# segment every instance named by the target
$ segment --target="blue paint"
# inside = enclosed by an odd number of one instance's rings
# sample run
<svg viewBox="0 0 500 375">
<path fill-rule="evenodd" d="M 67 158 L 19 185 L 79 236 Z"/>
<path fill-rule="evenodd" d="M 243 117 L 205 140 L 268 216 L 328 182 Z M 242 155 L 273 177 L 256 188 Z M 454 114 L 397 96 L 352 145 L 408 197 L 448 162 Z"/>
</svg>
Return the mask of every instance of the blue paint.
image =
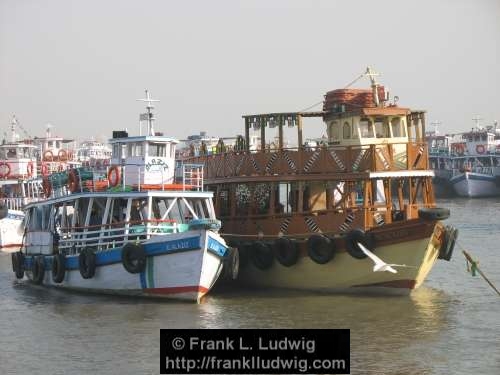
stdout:
<svg viewBox="0 0 500 375">
<path fill-rule="evenodd" d="M 222 257 L 226 254 L 227 248 L 227 247 L 216 240 L 210 237 L 208 239 L 207 250 L 221 257 Z"/>
</svg>

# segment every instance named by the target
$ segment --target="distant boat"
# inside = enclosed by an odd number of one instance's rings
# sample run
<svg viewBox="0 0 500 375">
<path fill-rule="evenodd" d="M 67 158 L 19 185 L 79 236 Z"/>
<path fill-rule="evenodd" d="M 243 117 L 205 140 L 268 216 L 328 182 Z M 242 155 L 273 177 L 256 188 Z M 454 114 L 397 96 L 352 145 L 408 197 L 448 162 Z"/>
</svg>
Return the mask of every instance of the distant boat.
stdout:
<svg viewBox="0 0 500 375">
<path fill-rule="evenodd" d="M 435 184 L 440 189 L 447 187 L 451 188 L 456 195 L 463 197 L 484 197 L 500 195 L 500 133 L 494 127 L 484 128 L 476 127 L 470 131 L 456 135 L 455 137 L 447 136 L 427 135 L 430 154 L 430 164 L 435 173 Z"/>
<path fill-rule="evenodd" d="M 115 131 L 110 142 L 114 150 L 106 179 L 98 179 L 94 173 L 84 168 L 73 169 L 44 177 L 44 190 L 49 199 L 26 205 L 25 233 L 22 251 L 12 254 L 13 268 L 17 278 L 26 278 L 37 284 L 67 289 L 101 293 L 170 298 L 198 302 L 212 288 L 229 258 L 235 261 L 235 252 L 230 250 L 218 233 L 220 222 L 216 219 L 212 199 L 214 193 L 203 191 L 203 165 L 179 165 L 178 182 L 175 177 L 175 154 L 176 140 L 153 132 L 152 100 L 147 92 L 149 134 L 142 136 L 129 136 L 127 132 Z"/>
<path fill-rule="evenodd" d="M 24 218 L 23 206 L 28 203 L 43 198 L 41 186 L 41 179 L 37 177 L 37 168 L 36 147 L 30 140 L 21 140 L 17 132 L 18 122 L 14 115 L 11 122 L 11 140 L 5 140 L 0 146 L 0 248 L 4 251 L 9 248 L 14 249 L 21 247 L 23 234 L 22 222 Z"/>
</svg>

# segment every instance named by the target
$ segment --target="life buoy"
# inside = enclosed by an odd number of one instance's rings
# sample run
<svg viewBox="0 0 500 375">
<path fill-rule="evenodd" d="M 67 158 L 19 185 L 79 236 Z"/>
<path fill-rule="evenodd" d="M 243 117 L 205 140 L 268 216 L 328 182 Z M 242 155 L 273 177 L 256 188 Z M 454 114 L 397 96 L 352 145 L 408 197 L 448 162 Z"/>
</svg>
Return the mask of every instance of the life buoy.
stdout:
<svg viewBox="0 0 500 375">
<path fill-rule="evenodd" d="M 476 148 L 476 152 L 479 154 L 483 154 L 485 153 L 485 149 L 484 145 L 477 145 Z"/>
<path fill-rule="evenodd" d="M 452 256 L 458 234 L 458 229 L 451 226 L 447 226 L 445 230 L 444 237 L 443 241 L 439 250 L 438 259 L 442 259 L 445 260 L 450 261 Z"/>
<path fill-rule="evenodd" d="M 13 272 L 15 272 L 16 278 L 21 280 L 24 276 L 25 269 L 24 260 L 24 256 L 19 250 L 18 252 L 14 252 L 11 256 Z"/>
<path fill-rule="evenodd" d="M 54 156 L 52 151 L 50 150 L 46 150 L 43 155 L 43 160 L 46 161 L 53 161 Z"/>
<path fill-rule="evenodd" d="M 114 187 L 118 185 L 121 179 L 120 169 L 119 166 L 115 166 L 117 165 L 113 166 L 109 169 L 107 178 L 111 187 Z"/>
<path fill-rule="evenodd" d="M 239 249 L 235 247 L 228 247 L 226 251 L 226 255 L 224 256 L 223 263 L 223 270 L 222 279 L 229 281 L 233 281 L 237 279 L 239 271 Z"/>
<path fill-rule="evenodd" d="M 54 255 L 52 262 L 52 280 L 56 283 L 60 283 L 64 280 L 66 268 L 65 263 L 65 255 L 60 253 Z"/>
<path fill-rule="evenodd" d="M 44 176 L 42 180 L 42 187 L 45 197 L 48 198 L 50 197 L 52 190 L 52 186 L 48 176 Z"/>
<path fill-rule="evenodd" d="M 253 263 L 258 269 L 262 270 L 266 270 L 272 267 L 274 261 L 274 257 L 272 249 L 269 245 L 261 241 L 258 241 L 253 244 L 250 256 Z"/>
<path fill-rule="evenodd" d="M 357 228 L 347 233 L 345 239 L 346 251 L 354 258 L 359 259 L 363 259 L 367 257 L 367 256 L 361 249 L 358 244 L 359 243 L 363 244 L 368 250 L 373 251 L 375 244 L 374 239 L 372 235 L 367 233 L 361 229 Z"/>
<path fill-rule="evenodd" d="M 68 155 L 66 150 L 62 149 L 58 151 L 58 157 L 60 161 L 66 161 L 68 159 Z"/>
<path fill-rule="evenodd" d="M 334 242 L 329 238 L 323 235 L 311 235 L 307 241 L 307 248 L 309 257 L 316 263 L 321 264 L 325 264 L 329 262 L 334 257 L 336 248 L 335 250 Z"/>
<path fill-rule="evenodd" d="M 129 273 L 136 274 L 144 271 L 146 266 L 146 253 L 144 247 L 140 244 L 128 243 L 123 247 L 121 257 L 122 263 L 124 267 Z"/>
<path fill-rule="evenodd" d="M 79 177 L 76 170 L 75 169 L 71 169 L 68 173 L 68 180 L 67 184 L 69 191 L 73 193 L 79 190 L 80 188 L 80 184 Z"/>
<path fill-rule="evenodd" d="M 287 238 L 282 237 L 278 239 L 274 242 L 274 255 L 278 262 L 282 265 L 286 267 L 290 267 L 297 263 L 299 256 L 299 251 L 296 243 Z"/>
<path fill-rule="evenodd" d="M 432 207 L 434 208 L 421 208 L 418 210 L 418 214 L 419 218 L 426 220 L 443 220 L 447 219 L 450 215 L 450 210 L 446 208 Z"/>
<path fill-rule="evenodd" d="M 58 166 L 58 172 L 60 172 L 64 171 L 64 166 L 61 162 Z"/>
<path fill-rule="evenodd" d="M 0 173 L 0 178 L 7 178 L 10 174 L 11 170 L 10 163 L 0 162 L 0 171 L 3 171 L 1 172 Z"/>
<path fill-rule="evenodd" d="M 48 176 L 49 172 L 49 170 L 47 164 L 43 163 L 42 162 L 41 168 L 41 172 L 42 176 Z"/>
<path fill-rule="evenodd" d="M 94 252 L 89 248 L 84 248 L 79 255 L 79 269 L 81 276 L 85 279 L 89 279 L 94 277 L 96 268 L 96 256 Z"/>
<path fill-rule="evenodd" d="M 34 165 L 32 161 L 30 161 L 27 165 L 27 173 L 28 177 L 32 177 L 34 172 Z"/>
<path fill-rule="evenodd" d="M 44 255 L 39 255 L 37 256 L 33 256 L 32 259 L 32 277 L 33 281 L 37 284 L 42 284 L 44 279 L 45 273 L 45 259 Z"/>
</svg>

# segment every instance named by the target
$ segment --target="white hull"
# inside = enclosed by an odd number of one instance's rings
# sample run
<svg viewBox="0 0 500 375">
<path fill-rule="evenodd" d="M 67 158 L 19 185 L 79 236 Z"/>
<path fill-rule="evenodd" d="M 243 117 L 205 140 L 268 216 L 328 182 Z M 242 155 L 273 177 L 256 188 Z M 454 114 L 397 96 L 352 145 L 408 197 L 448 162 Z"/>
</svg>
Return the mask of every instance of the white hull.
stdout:
<svg viewBox="0 0 500 375">
<path fill-rule="evenodd" d="M 66 260 L 66 271 L 64 279 L 61 283 L 55 283 L 52 278 L 51 266 L 52 262 L 52 256 L 45 256 L 45 275 L 43 281 L 43 285 L 66 289 L 108 294 L 171 298 L 173 299 L 198 302 L 212 288 L 222 269 L 222 258 L 226 248 L 224 241 L 214 232 L 203 230 L 198 230 L 156 237 L 143 243 L 147 257 L 146 267 L 143 272 L 136 274 L 128 273 L 121 262 L 121 248 L 102 251 L 96 253 L 96 271 L 94 277 L 85 280 L 81 275 L 78 266 L 78 255 L 67 255 Z M 31 266 L 32 260 L 29 254 L 26 258 L 27 277 L 32 280 Z"/>
<path fill-rule="evenodd" d="M 452 177 L 450 182 L 457 195 L 463 197 L 483 197 L 500 195 L 500 189 L 497 185 L 495 176 L 471 172 L 466 172 Z"/>
<path fill-rule="evenodd" d="M 0 220 L 0 247 L 3 251 L 9 248 L 17 249 L 22 245 L 22 241 L 23 233 L 22 222 L 25 214 L 21 211 L 13 210 L 9 209 L 6 217 Z"/>
</svg>

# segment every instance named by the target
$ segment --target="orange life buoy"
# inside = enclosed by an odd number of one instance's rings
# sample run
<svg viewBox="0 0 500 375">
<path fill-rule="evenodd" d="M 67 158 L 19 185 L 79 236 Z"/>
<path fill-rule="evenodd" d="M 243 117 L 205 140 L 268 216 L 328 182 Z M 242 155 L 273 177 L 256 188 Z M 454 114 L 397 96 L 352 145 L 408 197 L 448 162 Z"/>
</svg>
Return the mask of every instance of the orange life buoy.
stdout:
<svg viewBox="0 0 500 375">
<path fill-rule="evenodd" d="M 42 176 L 48 176 L 49 172 L 49 170 L 47 164 L 43 163 L 42 162 L 41 168 L 41 172 Z"/>
<path fill-rule="evenodd" d="M 484 145 L 477 145 L 476 148 L 476 152 L 479 154 L 483 154 L 485 153 L 485 149 Z"/>
<path fill-rule="evenodd" d="M 46 150 L 43 155 L 43 159 L 46 161 L 53 161 L 53 152 L 50 150 Z"/>
<path fill-rule="evenodd" d="M 11 169 L 11 168 L 9 164 L 10 163 L 0 162 L 0 178 L 6 178 L 10 175 Z"/>
<path fill-rule="evenodd" d="M 60 150 L 59 150 L 58 154 L 59 160 L 64 161 L 68 160 L 67 159 L 67 155 L 68 157 L 67 151 L 63 149 L 62 149 Z"/>
<path fill-rule="evenodd" d="M 110 168 L 108 172 L 108 181 L 110 185 L 110 186 L 114 187 L 118 185 L 121 179 L 120 170 L 119 166 L 117 166 L 115 165 Z"/>
<path fill-rule="evenodd" d="M 32 161 L 30 161 L 27 165 L 27 173 L 28 177 L 32 177 L 34 172 L 34 165 Z"/>
</svg>

